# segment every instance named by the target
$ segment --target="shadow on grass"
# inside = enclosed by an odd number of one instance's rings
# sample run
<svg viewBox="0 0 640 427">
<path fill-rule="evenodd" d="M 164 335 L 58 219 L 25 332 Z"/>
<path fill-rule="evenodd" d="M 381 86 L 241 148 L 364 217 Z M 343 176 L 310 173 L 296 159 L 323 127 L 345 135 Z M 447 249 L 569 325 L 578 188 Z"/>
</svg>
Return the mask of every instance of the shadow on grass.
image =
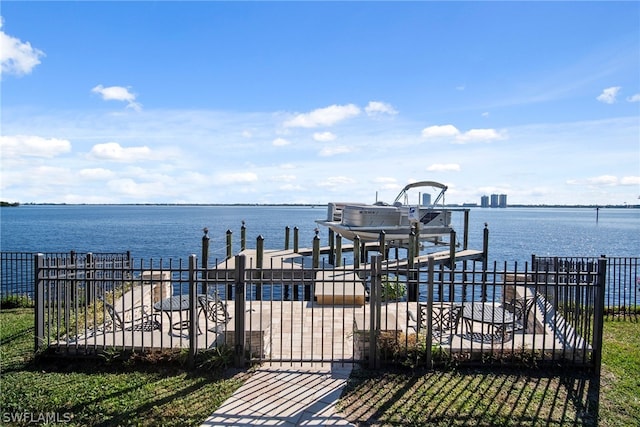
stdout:
<svg viewBox="0 0 640 427">
<path fill-rule="evenodd" d="M 389 370 L 378 372 L 362 370 L 354 372 L 338 406 L 350 422 L 359 425 L 569 425 L 596 426 L 598 418 L 599 381 L 586 371 L 569 373 L 557 370 L 523 370 L 503 369 L 494 366 L 485 368 L 462 368 L 444 371 L 421 371 Z"/>
</svg>

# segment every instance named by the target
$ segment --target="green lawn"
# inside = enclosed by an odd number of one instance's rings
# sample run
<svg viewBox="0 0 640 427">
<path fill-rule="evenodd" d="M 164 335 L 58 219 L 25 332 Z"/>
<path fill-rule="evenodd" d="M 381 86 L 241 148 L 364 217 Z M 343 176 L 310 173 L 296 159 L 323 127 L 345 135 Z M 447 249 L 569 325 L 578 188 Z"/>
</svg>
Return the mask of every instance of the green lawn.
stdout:
<svg viewBox="0 0 640 427">
<path fill-rule="evenodd" d="M 638 425 L 640 417 L 640 325 L 636 321 L 606 321 L 602 376 L 598 382 L 585 373 L 560 371 L 527 371 L 461 368 L 442 371 L 411 371 L 405 370 L 355 371 L 339 405 L 350 421 L 360 425 L 471 425 L 485 426 L 548 425 L 554 426 L 575 425 L 625 426 Z M 241 384 L 246 373 L 204 369 L 186 370 L 177 361 L 168 362 L 155 358 L 119 360 L 114 354 L 102 360 L 53 359 L 33 360 L 33 309 L 12 309 L 0 311 L 0 425 L 16 425 L 8 417 L 27 414 L 30 418 L 52 414 L 67 425 L 82 426 L 158 425 L 169 426 L 199 425 Z"/>
<path fill-rule="evenodd" d="M 600 382 L 584 372 L 565 370 L 498 370 L 494 367 L 477 369 L 461 368 L 444 371 L 417 371 L 399 370 L 371 371 L 361 370 L 354 373 L 339 405 L 350 421 L 359 425 L 384 426 L 388 425 L 441 426 L 459 425 L 490 426 L 640 426 L 640 418 L 640 324 L 636 321 L 624 321 L 608 320 L 604 325 L 603 367 Z"/>
<path fill-rule="evenodd" d="M 125 425 L 148 426 L 182 426 L 199 425 L 242 384 L 244 373 L 238 373 L 232 377 L 230 371 L 200 369 L 190 371 L 183 369 L 177 361 L 147 360 L 90 359 L 85 360 L 59 358 L 32 362 L 33 340 L 33 309 L 14 309 L 0 311 L 0 359 L 2 368 L 0 377 L 0 425 L 18 425 L 27 423 L 13 423 L 8 417 L 27 416 L 36 420 L 40 417 L 53 416 L 66 425 L 79 426 L 118 426 Z"/>
</svg>

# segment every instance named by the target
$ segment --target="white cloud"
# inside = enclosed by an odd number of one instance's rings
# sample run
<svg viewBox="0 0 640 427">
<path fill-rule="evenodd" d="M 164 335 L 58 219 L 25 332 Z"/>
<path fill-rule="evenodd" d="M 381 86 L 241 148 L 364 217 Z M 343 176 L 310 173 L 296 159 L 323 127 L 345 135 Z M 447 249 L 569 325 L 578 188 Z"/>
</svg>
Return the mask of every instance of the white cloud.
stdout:
<svg viewBox="0 0 640 427">
<path fill-rule="evenodd" d="M 612 104 L 616 102 L 616 98 L 621 88 L 620 86 L 615 86 L 617 87 L 611 87 L 604 89 L 602 93 L 598 96 L 595 98 L 599 101 L 608 104 Z"/>
<path fill-rule="evenodd" d="M 398 113 L 390 104 L 382 102 L 376 101 L 371 101 L 365 108 L 365 112 L 370 116 L 382 114 L 396 115 Z"/>
<path fill-rule="evenodd" d="M 286 192 L 293 191 L 302 191 L 303 189 L 303 187 L 299 185 L 291 184 L 286 184 L 279 187 L 279 190 L 284 191 L 288 191 Z"/>
<path fill-rule="evenodd" d="M 326 147 L 321 150 L 319 154 L 319 155 L 324 157 L 333 156 L 338 154 L 342 154 L 351 152 L 350 148 L 346 146 L 337 146 L 333 147 Z"/>
<path fill-rule="evenodd" d="M 283 138 L 277 138 L 273 140 L 272 145 L 275 146 L 285 146 L 290 144 L 290 141 L 287 140 Z"/>
<path fill-rule="evenodd" d="M 337 176 L 335 177 L 329 177 L 323 182 L 318 183 L 318 186 L 328 188 L 333 188 L 345 186 L 347 187 L 352 185 L 357 182 L 352 178 L 343 176 Z"/>
<path fill-rule="evenodd" d="M 114 176 L 114 172 L 108 169 L 100 168 L 86 168 L 88 169 L 83 169 L 79 171 L 79 176 L 84 179 L 93 180 L 104 180 L 112 178 Z"/>
<path fill-rule="evenodd" d="M 296 180 L 297 179 L 296 175 L 280 175 L 279 176 L 275 176 L 271 179 L 274 181 L 279 182 L 291 182 Z"/>
<path fill-rule="evenodd" d="M 640 93 L 636 94 L 635 94 L 627 98 L 627 101 L 630 102 L 640 102 Z"/>
<path fill-rule="evenodd" d="M 46 138 L 30 135 L 16 135 L 14 136 L 0 136 L 0 146 L 3 158 L 36 157 L 47 158 L 51 158 L 71 151 L 71 144 L 68 140 L 53 138 Z"/>
<path fill-rule="evenodd" d="M 445 171 L 460 171 L 460 165 L 458 164 L 453 163 L 450 163 L 446 164 L 434 164 L 430 165 L 427 169 L 429 171 L 434 171 L 438 172 Z"/>
<path fill-rule="evenodd" d="M 472 129 L 457 136 L 456 140 L 462 143 L 468 142 L 479 141 L 489 141 L 503 139 L 506 137 L 504 133 L 499 132 L 494 129 Z"/>
<path fill-rule="evenodd" d="M 284 123 L 284 127 L 296 127 L 311 128 L 321 126 L 330 126 L 342 121 L 356 116 L 360 114 L 360 110 L 355 104 L 349 104 L 347 105 L 333 105 L 328 107 L 317 109 L 309 113 L 299 114 Z"/>
<path fill-rule="evenodd" d="M 237 173 L 223 173 L 216 175 L 214 179 L 214 183 L 218 185 L 249 183 L 258 181 L 258 177 L 255 173 L 251 172 L 239 172 Z"/>
<path fill-rule="evenodd" d="M 140 160 L 149 160 L 151 156 L 151 150 L 148 146 L 134 147 L 123 147 L 116 142 L 107 142 L 109 143 L 98 144 L 94 145 L 91 150 L 89 156 L 95 159 L 122 162 L 134 162 Z"/>
<path fill-rule="evenodd" d="M 618 180 L 617 177 L 610 175 L 603 175 L 601 176 L 589 178 L 587 180 L 588 183 L 594 185 L 601 185 L 610 186 L 618 184 Z"/>
<path fill-rule="evenodd" d="M 620 179 L 620 184 L 623 185 L 640 185 L 640 176 L 626 176 Z"/>
<path fill-rule="evenodd" d="M 461 143 L 480 141 L 489 141 L 499 139 L 504 139 L 507 135 L 503 132 L 499 132 L 494 129 L 472 129 L 466 132 L 462 133 L 454 126 L 450 124 L 446 125 L 437 125 L 428 127 L 422 130 L 422 136 L 427 139 L 444 138 L 454 138 L 454 142 Z"/>
<path fill-rule="evenodd" d="M 101 95 L 103 100 L 108 101 L 113 100 L 118 101 L 122 101 L 127 102 L 127 108 L 130 108 L 136 111 L 141 111 L 142 105 L 136 101 L 137 96 L 129 91 L 129 89 L 121 86 L 115 86 L 105 87 L 100 84 L 91 89 L 92 92 Z"/>
<path fill-rule="evenodd" d="M 459 135 L 460 131 L 454 126 L 449 124 L 450 125 L 441 125 L 431 126 L 426 128 L 422 130 L 422 136 L 425 138 L 432 138 L 453 137 Z"/>
<path fill-rule="evenodd" d="M 334 134 L 330 132 L 318 132 L 313 134 L 313 139 L 320 142 L 327 142 L 335 140 L 336 138 L 335 134 Z"/>
<path fill-rule="evenodd" d="M 3 31 L 0 31 L 0 70 L 1 74 L 11 74 L 19 76 L 31 73 L 34 67 L 40 64 L 40 58 L 45 56 L 44 52 L 31 46 L 30 42 L 23 42 L 17 38 L 10 36 Z M 3 25 L 3 18 L 0 16 L 0 29 Z"/>
</svg>

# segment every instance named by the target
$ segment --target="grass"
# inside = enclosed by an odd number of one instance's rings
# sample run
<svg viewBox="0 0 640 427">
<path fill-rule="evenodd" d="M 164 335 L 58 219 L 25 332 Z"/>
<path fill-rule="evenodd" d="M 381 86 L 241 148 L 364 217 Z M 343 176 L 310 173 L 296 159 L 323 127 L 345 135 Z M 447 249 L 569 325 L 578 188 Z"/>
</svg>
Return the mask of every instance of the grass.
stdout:
<svg viewBox="0 0 640 427">
<path fill-rule="evenodd" d="M 0 310 L 0 425 L 24 425 L 28 422 L 12 422 L 10 416 L 28 416 L 27 421 L 52 414 L 62 423 L 71 426 L 158 426 L 182 426 L 199 425 L 242 384 L 245 373 L 227 370 L 203 368 L 189 371 L 180 364 L 180 357 L 154 357 L 140 358 L 130 357 L 120 358 L 114 353 L 101 359 L 50 358 L 44 357 L 33 358 L 33 309 Z"/>
<path fill-rule="evenodd" d="M 636 321 L 607 320 L 605 324 L 605 339 L 602 374 L 599 381 L 584 372 L 479 369 L 461 368 L 442 371 L 411 371 L 407 370 L 355 371 L 339 403 L 339 407 L 350 421 L 357 425 L 384 426 L 462 425 L 493 426 L 539 425 L 562 426 L 577 425 L 606 427 L 636 425 L 640 417 L 640 326 Z M 100 360 L 33 358 L 33 309 L 16 308 L 0 311 L 0 425 L 19 425 L 5 418 L 12 414 L 53 414 L 69 426 L 156 426 L 179 426 L 200 425 L 244 380 L 246 372 L 205 368 L 190 370 L 182 368 L 179 357 L 166 361 L 163 356 L 119 358 L 115 352 Z"/>
<path fill-rule="evenodd" d="M 488 368 L 461 368 L 442 371 L 421 371 L 399 370 L 371 371 L 364 370 L 354 371 L 338 407 L 353 424 L 365 426 L 439 426 L 462 425 L 485 426 L 600 426 L 607 427 L 640 425 L 640 331 L 640 324 L 635 320 L 607 320 L 604 325 L 603 365 L 600 380 L 580 370 L 524 370 Z"/>
</svg>

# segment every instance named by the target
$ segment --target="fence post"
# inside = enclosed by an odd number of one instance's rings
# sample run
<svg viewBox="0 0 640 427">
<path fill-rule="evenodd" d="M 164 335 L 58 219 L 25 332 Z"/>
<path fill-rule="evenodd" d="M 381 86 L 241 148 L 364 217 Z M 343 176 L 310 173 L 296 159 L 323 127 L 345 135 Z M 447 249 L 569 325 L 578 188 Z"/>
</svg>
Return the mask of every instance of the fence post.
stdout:
<svg viewBox="0 0 640 427">
<path fill-rule="evenodd" d="M 199 311 L 197 305 L 197 282 L 196 278 L 197 270 L 197 258 L 195 254 L 189 256 L 189 344 L 188 363 L 189 367 L 193 368 L 195 361 L 195 355 L 197 351 L 197 341 L 198 319 L 196 315 Z"/>
<path fill-rule="evenodd" d="M 484 223 L 483 238 L 483 244 L 482 267 L 482 284 L 481 297 L 483 302 L 485 302 L 487 297 L 487 276 L 488 260 L 489 234 L 488 223 Z"/>
<path fill-rule="evenodd" d="M 369 369 L 378 369 L 380 366 L 380 355 L 378 349 L 378 340 L 380 327 L 381 291 L 381 276 L 382 262 L 383 256 L 373 256 L 371 262 L 371 283 L 370 298 L 369 351 Z"/>
<path fill-rule="evenodd" d="M 434 296 L 434 280 L 435 260 L 433 256 L 429 256 L 428 260 L 427 301 L 427 313 L 426 311 L 427 321 L 426 348 L 426 364 L 429 369 L 433 369 L 432 350 L 432 312 Z"/>
<path fill-rule="evenodd" d="M 201 266 L 203 270 L 202 277 L 203 281 L 201 287 L 201 293 L 205 294 L 207 291 L 206 286 L 206 282 L 208 278 L 208 271 L 207 273 L 208 265 L 209 243 L 208 229 L 206 226 L 203 230 L 204 234 L 202 238 L 202 253 Z"/>
<path fill-rule="evenodd" d="M 246 298 L 245 291 L 245 255 L 239 255 L 235 257 L 235 294 L 234 315 L 235 319 L 234 346 L 234 366 L 238 368 L 244 367 L 245 363 L 245 313 Z"/>
<path fill-rule="evenodd" d="M 408 283 L 407 296 L 408 301 L 413 302 L 418 301 L 418 274 L 414 271 L 415 263 L 415 258 L 417 257 L 416 246 L 416 241 L 415 226 L 412 226 L 409 236 L 409 241 L 407 249 L 407 279 Z"/>
<path fill-rule="evenodd" d="M 92 253 L 87 253 L 85 261 L 85 295 L 86 303 L 89 304 L 95 300 L 96 290 L 96 284 L 93 279 L 94 279 L 95 270 L 94 269 L 94 257 Z M 99 296 L 104 297 L 104 288 Z"/>
<path fill-rule="evenodd" d="M 602 354 L 603 336 L 603 322 L 604 312 L 605 294 L 607 265 L 607 259 L 603 257 L 598 260 L 598 274 L 595 299 L 594 316 L 594 330 L 593 343 L 594 353 L 593 357 L 594 367 L 594 372 L 598 378 L 600 377 Z"/>
<path fill-rule="evenodd" d="M 45 281 L 45 272 L 44 268 L 45 264 L 44 254 L 39 253 L 34 256 L 35 272 L 34 278 L 35 288 L 35 335 L 34 352 L 37 352 L 43 349 L 45 342 L 44 333 L 45 327 L 44 323 L 45 291 L 44 285 Z"/>
</svg>

